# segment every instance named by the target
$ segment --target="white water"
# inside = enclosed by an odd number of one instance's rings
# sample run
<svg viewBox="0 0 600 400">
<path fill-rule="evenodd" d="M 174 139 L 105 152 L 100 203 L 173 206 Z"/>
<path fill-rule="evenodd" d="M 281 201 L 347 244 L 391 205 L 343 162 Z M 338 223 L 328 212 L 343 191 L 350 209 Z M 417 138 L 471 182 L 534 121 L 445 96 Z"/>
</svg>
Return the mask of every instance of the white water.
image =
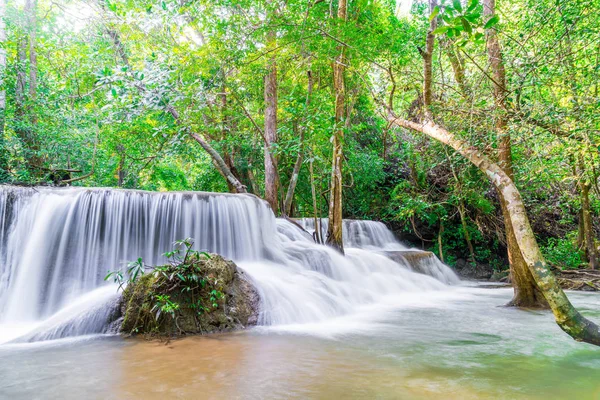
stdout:
<svg viewBox="0 0 600 400">
<path fill-rule="evenodd" d="M 193 237 L 196 249 L 216 252 L 234 260 L 252 278 L 260 293 L 262 302 L 259 324 L 271 325 L 318 323 L 355 312 L 362 306 L 380 302 L 390 296 L 413 293 L 419 297 L 427 292 L 447 289 L 446 284 L 459 281 L 450 270 L 434 258 L 427 259 L 430 270 L 419 268 L 435 277 L 414 273 L 408 263 L 393 261 L 378 251 L 405 249 L 381 223 L 354 221 L 346 222 L 347 240 L 345 257 L 330 248 L 314 243 L 309 234 L 288 221 L 275 219 L 266 203 L 251 195 L 195 193 L 155 193 L 111 189 L 51 188 L 34 189 L 1 187 L 0 195 L 0 343 L 18 336 L 20 341 L 32 341 L 107 332 L 116 300 L 116 289 L 102 280 L 108 270 L 123 268 L 126 262 L 142 257 L 147 264 L 156 265 L 165 261 L 162 254 L 171 249 L 175 240 Z"/>
</svg>

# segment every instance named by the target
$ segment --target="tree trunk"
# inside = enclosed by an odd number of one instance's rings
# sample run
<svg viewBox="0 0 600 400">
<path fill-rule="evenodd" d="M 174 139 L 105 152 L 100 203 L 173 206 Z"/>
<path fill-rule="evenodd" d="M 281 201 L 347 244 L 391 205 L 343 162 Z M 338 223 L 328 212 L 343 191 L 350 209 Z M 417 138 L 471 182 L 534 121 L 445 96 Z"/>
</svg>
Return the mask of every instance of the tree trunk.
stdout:
<svg viewBox="0 0 600 400">
<path fill-rule="evenodd" d="M 294 166 L 284 201 L 284 205 L 283 212 L 285 216 L 290 216 L 295 188 L 297 184 L 299 177 L 300 171 L 302 166 L 304 153 L 303 148 L 304 133 L 303 129 L 300 129 L 300 147 Z"/>
<path fill-rule="evenodd" d="M 446 51 L 446 54 L 450 62 L 453 72 L 454 77 L 459 87 L 461 93 L 465 99 L 469 99 L 470 95 L 470 90 L 467 82 L 465 77 L 465 73 L 463 61 L 458 56 L 454 42 L 450 39 L 444 36 L 439 39 L 442 46 Z"/>
<path fill-rule="evenodd" d="M 423 97 L 424 111 L 426 116 L 430 118 L 431 112 L 429 107 L 432 103 L 432 91 L 433 69 L 433 55 L 435 39 L 433 32 L 436 29 L 437 23 L 436 17 L 430 20 L 430 26 L 427 33 L 425 50 L 421 52 L 423 59 L 424 82 L 423 87 Z M 430 14 L 437 5 L 437 0 L 430 0 L 429 2 Z"/>
<path fill-rule="evenodd" d="M 500 43 L 496 32 L 494 28 L 486 30 L 487 44 L 486 44 L 488 59 L 492 72 L 496 113 L 496 131 L 498 146 L 498 155 L 499 165 L 510 178 L 514 180 L 512 161 L 511 139 L 508 129 L 506 97 L 506 79 L 502 53 Z M 516 238 L 510 222 L 510 217 L 503 194 L 499 194 L 505 228 L 511 278 L 514 289 L 514 296 L 509 305 L 532 308 L 545 308 L 547 305 L 537 287 L 533 278 L 529 272 L 524 259 L 518 247 Z M 483 10 L 486 21 L 493 17 L 495 13 L 495 0 L 483 0 Z"/>
<path fill-rule="evenodd" d="M 278 103 L 277 96 L 277 65 L 275 56 L 271 56 L 268 62 L 268 72 L 264 79 L 264 99 L 265 103 L 264 126 L 265 143 L 264 150 L 265 182 L 265 199 L 270 205 L 274 213 L 277 215 L 279 210 L 278 185 L 277 172 L 277 162 L 273 152 L 274 146 L 277 142 L 277 107 Z M 275 31 L 271 30 L 268 34 L 268 48 L 275 48 L 276 44 L 276 40 Z"/>
<path fill-rule="evenodd" d="M 118 187 L 123 187 L 124 180 L 125 176 L 125 149 L 123 145 L 119 144 L 118 146 L 117 144 L 117 152 L 119 153 L 120 157 L 120 158 L 117 171 L 118 171 Z"/>
<path fill-rule="evenodd" d="M 585 177 L 584 164 L 582 159 L 579 160 L 579 181 L 581 204 L 581 209 L 580 213 L 583 242 L 585 251 L 585 255 L 591 269 L 598 269 L 598 257 L 595 245 L 595 236 L 592 222 L 589 191 L 590 191 L 590 186 Z"/>
<path fill-rule="evenodd" d="M 315 186 L 314 179 L 313 160 L 312 155 L 309 164 L 309 171 L 310 175 L 311 191 L 313 207 L 314 228 L 315 230 L 314 237 L 315 243 L 323 243 L 319 221 L 319 214 L 317 204 L 317 199 Z"/>
<path fill-rule="evenodd" d="M 343 243 L 342 200 L 342 174 L 343 152 L 344 128 L 344 121 L 346 117 L 345 100 L 345 87 L 344 76 L 346 59 L 345 56 L 345 45 L 338 45 L 339 54 L 333 65 L 333 71 L 335 99 L 335 123 L 333 137 L 332 169 L 329 206 L 329 219 L 326 243 L 344 254 Z M 338 0 L 338 7 L 337 18 L 344 23 L 347 19 L 347 0 Z"/>
<path fill-rule="evenodd" d="M 541 253 L 530 225 L 519 191 L 505 171 L 498 165 L 491 161 L 479 151 L 453 135 L 442 127 L 429 120 L 422 122 L 416 122 L 398 118 L 389 111 L 388 120 L 398 126 L 420 132 L 451 147 L 486 174 L 504 198 L 507 211 L 517 244 L 531 274 L 553 312 L 557 323 L 564 331 L 576 340 L 585 342 L 600 346 L 600 331 L 599 327 L 582 316 L 572 305 L 559 285 Z"/>
<path fill-rule="evenodd" d="M 464 203 L 461 197 L 459 201 L 458 209 L 461 222 L 461 225 L 463 229 L 463 234 L 468 247 L 470 259 L 473 264 L 477 263 L 476 262 L 474 251 L 474 247 L 473 247 L 469 231 L 468 230 L 468 225 L 466 220 Z"/>
<path fill-rule="evenodd" d="M 300 138 L 300 146 L 290 181 L 284 202 L 284 215 L 290 216 L 291 212 L 292 203 L 295 190 L 298 180 L 304 156 L 304 139 L 306 127 L 305 122 L 306 118 L 302 118 L 301 125 L 298 129 Z M 307 86 L 307 92 L 304 115 L 308 112 L 308 105 L 309 107 L 313 88 L 312 72 L 309 70 L 307 74 L 308 81 Z"/>
<path fill-rule="evenodd" d="M 444 260 L 443 247 L 442 236 L 444 231 L 444 227 L 443 220 L 440 219 L 440 223 L 438 235 L 438 248 L 440 261 L 443 263 L 445 262 Z"/>
<path fill-rule="evenodd" d="M 29 154 L 26 156 L 30 170 L 34 170 L 36 166 L 34 162 L 36 149 L 29 121 L 26 120 L 27 112 L 25 92 L 26 91 L 27 79 L 26 68 L 28 63 L 27 58 L 28 39 L 27 36 L 22 36 L 17 39 L 17 58 L 15 90 L 15 132 L 20 139 L 24 147 Z"/>
<path fill-rule="evenodd" d="M 261 196 L 256 180 L 253 170 L 253 163 L 251 159 L 247 167 L 246 171 L 248 180 L 250 184 L 250 186 L 252 193 L 259 197 Z"/>
</svg>

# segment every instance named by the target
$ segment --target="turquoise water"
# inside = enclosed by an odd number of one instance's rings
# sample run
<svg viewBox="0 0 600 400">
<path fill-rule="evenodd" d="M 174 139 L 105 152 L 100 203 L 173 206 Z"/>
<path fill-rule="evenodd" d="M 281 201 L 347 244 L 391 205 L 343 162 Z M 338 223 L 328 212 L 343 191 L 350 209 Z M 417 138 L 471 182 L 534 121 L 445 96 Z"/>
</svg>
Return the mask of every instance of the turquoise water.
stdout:
<svg viewBox="0 0 600 400">
<path fill-rule="evenodd" d="M 511 289 L 463 288 L 437 293 L 412 294 L 387 298 L 385 302 L 362 309 L 356 314 L 323 323 L 260 328 L 234 334 L 190 338 L 173 341 L 168 344 L 116 337 L 91 337 L 32 344 L 0 346 L 0 398 L 15 399 L 49 398 L 64 399 L 157 399 L 172 398 L 195 399 L 274 399 L 295 398 L 335 399 L 339 398 L 424 399 L 600 399 L 600 348 L 573 341 L 554 324 L 551 314 L 537 311 L 523 311 L 500 306 L 511 297 Z M 600 294 L 569 293 L 569 298 L 590 318 L 600 322 Z"/>
</svg>

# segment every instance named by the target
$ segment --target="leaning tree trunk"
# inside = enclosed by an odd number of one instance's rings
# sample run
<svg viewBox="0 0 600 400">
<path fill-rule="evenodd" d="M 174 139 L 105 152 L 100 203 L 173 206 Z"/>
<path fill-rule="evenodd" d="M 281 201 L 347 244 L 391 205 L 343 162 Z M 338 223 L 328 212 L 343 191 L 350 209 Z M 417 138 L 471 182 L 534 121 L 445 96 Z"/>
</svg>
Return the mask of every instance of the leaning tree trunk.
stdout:
<svg viewBox="0 0 600 400">
<path fill-rule="evenodd" d="M 557 323 L 564 331 L 576 340 L 585 342 L 600 346 L 600 330 L 597 325 L 583 317 L 572 305 L 559 285 L 549 266 L 543 258 L 528 219 L 522 199 L 518 190 L 511 179 L 499 165 L 492 162 L 478 150 L 457 138 L 444 128 L 430 120 L 422 122 L 416 122 L 398 118 L 389 111 L 388 121 L 398 126 L 422 133 L 451 147 L 486 174 L 504 198 L 511 225 L 515 235 L 515 239 L 528 268 L 536 283 L 553 312 Z"/>
<path fill-rule="evenodd" d="M 497 114 L 495 124 L 498 146 L 498 164 L 513 182 L 514 176 L 512 162 L 511 138 L 508 129 L 506 95 L 506 80 L 501 47 L 495 28 L 487 30 L 487 54 L 493 77 L 493 92 Z M 510 217 L 503 194 L 499 193 L 501 208 L 504 221 L 511 278 L 514 289 L 514 297 L 508 304 L 521 307 L 538 308 L 548 307 L 534 280 L 519 249 L 515 235 L 510 222 Z M 484 0 L 483 4 L 484 14 L 488 20 L 495 15 L 495 0 Z"/>
<path fill-rule="evenodd" d="M 339 55 L 333 64 L 333 68 L 335 99 L 335 125 L 333 135 L 332 169 L 329 206 L 329 219 L 326 242 L 327 244 L 343 253 L 343 233 L 342 210 L 342 174 L 343 152 L 344 128 L 344 122 L 346 114 L 345 105 L 345 84 L 344 80 L 345 64 L 345 46 L 340 44 L 338 47 Z M 347 0 L 339 0 L 337 18 L 341 21 L 346 21 L 347 17 Z"/>
</svg>

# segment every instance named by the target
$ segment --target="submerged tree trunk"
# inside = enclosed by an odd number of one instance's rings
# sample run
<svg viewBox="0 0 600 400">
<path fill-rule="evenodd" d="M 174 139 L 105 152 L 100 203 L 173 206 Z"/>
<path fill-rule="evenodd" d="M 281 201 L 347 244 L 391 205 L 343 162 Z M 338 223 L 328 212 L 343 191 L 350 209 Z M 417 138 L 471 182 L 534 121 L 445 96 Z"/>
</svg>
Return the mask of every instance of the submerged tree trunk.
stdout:
<svg viewBox="0 0 600 400">
<path fill-rule="evenodd" d="M 329 206 L 329 219 L 326 243 L 332 247 L 343 253 L 342 195 L 342 174 L 343 152 L 344 130 L 344 121 L 346 116 L 345 101 L 345 87 L 344 76 L 346 59 L 345 58 L 345 46 L 341 44 L 338 47 L 339 54 L 333 65 L 333 71 L 335 98 L 335 125 L 333 135 L 332 169 Z M 347 0 L 338 0 L 338 7 L 337 18 L 341 21 L 345 22 L 347 18 Z"/>
<path fill-rule="evenodd" d="M 430 120 L 422 122 L 409 121 L 395 116 L 389 109 L 388 120 L 398 126 L 422 133 L 451 147 L 485 173 L 505 199 L 505 203 L 517 244 L 531 274 L 553 312 L 557 323 L 564 331 L 576 340 L 585 342 L 600 346 L 600 330 L 597 325 L 583 317 L 572 305 L 561 288 L 541 253 L 530 225 L 519 191 L 510 178 L 501 167 L 491 161 L 479 151 L 465 142 L 457 138 L 444 128 Z"/>
<path fill-rule="evenodd" d="M 264 153 L 265 181 L 265 199 L 270 205 L 274 213 L 277 215 L 279 210 L 279 196 L 277 162 L 273 153 L 274 147 L 277 143 L 277 107 L 278 103 L 277 94 L 277 65 L 275 56 L 270 56 L 268 63 L 268 72 L 264 79 L 264 99 L 265 103 L 264 122 L 264 134 L 265 138 Z M 275 48 L 276 42 L 275 31 L 271 30 L 268 34 L 268 48 Z"/>
<path fill-rule="evenodd" d="M 493 28 L 487 30 L 487 49 L 488 61 L 492 71 L 496 112 L 496 131 L 498 146 L 498 157 L 499 165 L 510 179 L 514 181 L 512 158 L 511 139 L 508 129 L 506 97 L 506 79 L 502 53 L 500 43 L 496 32 Z M 510 269 L 511 278 L 514 289 L 514 296 L 509 305 L 533 308 L 548 307 L 527 267 L 526 263 L 519 249 L 511 223 L 504 195 L 499 193 L 501 207 L 504 221 Z M 487 21 L 495 15 L 495 0 L 484 0 L 483 5 L 484 15 Z"/>
</svg>

